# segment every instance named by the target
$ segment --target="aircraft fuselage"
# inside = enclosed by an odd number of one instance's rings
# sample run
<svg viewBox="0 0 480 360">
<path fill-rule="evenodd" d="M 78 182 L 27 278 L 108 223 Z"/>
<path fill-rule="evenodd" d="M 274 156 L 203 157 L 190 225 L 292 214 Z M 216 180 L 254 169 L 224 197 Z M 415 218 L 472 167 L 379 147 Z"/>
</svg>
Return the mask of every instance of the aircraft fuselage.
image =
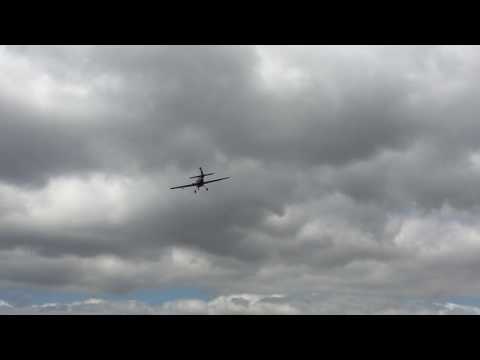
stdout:
<svg viewBox="0 0 480 360">
<path fill-rule="evenodd" d="M 195 185 L 197 188 L 198 189 L 203 186 L 204 186 L 204 181 L 203 177 L 199 177 L 195 184 Z"/>
</svg>

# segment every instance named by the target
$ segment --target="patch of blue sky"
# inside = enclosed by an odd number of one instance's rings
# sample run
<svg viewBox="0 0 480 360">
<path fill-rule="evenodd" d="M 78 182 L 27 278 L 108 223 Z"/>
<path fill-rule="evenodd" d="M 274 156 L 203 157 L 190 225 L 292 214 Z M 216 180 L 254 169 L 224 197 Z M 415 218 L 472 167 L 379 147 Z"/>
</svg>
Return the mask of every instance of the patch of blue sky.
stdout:
<svg viewBox="0 0 480 360">
<path fill-rule="evenodd" d="M 0 288 L 0 299 L 16 307 L 20 307 L 50 303 L 71 303 L 77 301 L 83 301 L 92 298 L 98 298 L 106 300 L 115 301 L 136 300 L 150 305 L 161 304 L 165 302 L 183 299 L 195 299 L 207 301 L 214 297 L 215 294 L 211 291 L 192 287 L 177 287 L 157 289 L 141 289 L 123 293 L 98 293 L 50 290 L 36 288 L 12 287 L 10 288 Z"/>
</svg>

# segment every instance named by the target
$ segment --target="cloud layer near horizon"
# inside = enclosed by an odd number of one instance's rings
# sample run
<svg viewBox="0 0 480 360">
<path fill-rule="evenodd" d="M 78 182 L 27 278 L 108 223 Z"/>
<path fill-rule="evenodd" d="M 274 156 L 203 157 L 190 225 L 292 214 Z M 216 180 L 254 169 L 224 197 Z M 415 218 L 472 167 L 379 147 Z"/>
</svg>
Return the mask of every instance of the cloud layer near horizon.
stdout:
<svg viewBox="0 0 480 360">
<path fill-rule="evenodd" d="M 346 292 L 359 295 L 360 301 L 368 301 L 368 294 L 393 299 L 399 296 L 427 299 L 449 296 L 479 296 L 478 261 L 480 254 L 480 149 L 478 111 L 480 49 L 476 47 L 450 46 L 96 46 L 1 46 L 0 59 L 0 285 L 96 292 L 128 292 L 136 289 L 193 286 L 214 290 L 218 294 L 252 293 L 285 294 L 309 291 Z M 171 186 L 184 183 L 200 166 L 233 179 L 229 182 L 214 184 L 207 194 L 167 190 Z"/>
<path fill-rule="evenodd" d="M 180 299 L 159 304 L 150 304 L 136 300 L 115 301 L 98 298 L 91 298 L 84 300 L 71 302 L 34 304 L 26 306 L 14 306 L 0 299 L 0 314 L 64 315 L 69 314 L 87 315 L 104 314 L 115 314 L 132 315 L 136 314 L 165 315 L 305 315 L 324 314 L 328 315 L 349 314 L 388 315 L 410 314 L 415 315 L 480 315 L 480 307 L 445 302 L 437 302 L 431 303 L 379 298 L 362 298 L 362 296 L 321 296 L 317 294 L 311 294 L 298 297 L 287 297 L 283 295 L 234 294 L 227 296 L 220 296 L 208 301 L 196 299 Z"/>
</svg>

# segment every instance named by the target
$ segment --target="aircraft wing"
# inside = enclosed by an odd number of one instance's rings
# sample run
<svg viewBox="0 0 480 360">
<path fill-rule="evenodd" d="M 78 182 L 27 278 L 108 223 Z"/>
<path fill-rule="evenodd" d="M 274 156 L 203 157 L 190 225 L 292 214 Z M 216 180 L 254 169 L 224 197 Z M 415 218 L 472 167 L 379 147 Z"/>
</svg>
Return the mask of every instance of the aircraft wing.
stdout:
<svg viewBox="0 0 480 360">
<path fill-rule="evenodd" d="M 197 185 L 193 183 L 191 184 L 189 184 L 175 187 L 169 188 L 172 189 L 176 189 L 185 188 Z"/>
<path fill-rule="evenodd" d="M 204 185 L 205 184 L 209 183 L 223 180 L 231 178 L 229 177 L 223 177 L 225 178 L 213 179 L 215 180 L 204 181 Z"/>
</svg>

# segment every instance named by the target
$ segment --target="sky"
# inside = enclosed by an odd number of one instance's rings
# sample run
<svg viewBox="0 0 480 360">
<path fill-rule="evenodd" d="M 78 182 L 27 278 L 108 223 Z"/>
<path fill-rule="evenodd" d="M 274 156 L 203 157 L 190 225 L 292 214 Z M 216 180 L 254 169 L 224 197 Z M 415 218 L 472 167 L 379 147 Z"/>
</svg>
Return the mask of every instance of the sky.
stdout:
<svg viewBox="0 0 480 360">
<path fill-rule="evenodd" d="M 0 46 L 0 314 L 112 314 L 480 314 L 480 120 L 480 47 L 474 46 L 30 46 Z M 173 186 L 187 184 L 200 167 L 230 180 L 210 184 L 209 191 L 169 190 Z"/>
</svg>

